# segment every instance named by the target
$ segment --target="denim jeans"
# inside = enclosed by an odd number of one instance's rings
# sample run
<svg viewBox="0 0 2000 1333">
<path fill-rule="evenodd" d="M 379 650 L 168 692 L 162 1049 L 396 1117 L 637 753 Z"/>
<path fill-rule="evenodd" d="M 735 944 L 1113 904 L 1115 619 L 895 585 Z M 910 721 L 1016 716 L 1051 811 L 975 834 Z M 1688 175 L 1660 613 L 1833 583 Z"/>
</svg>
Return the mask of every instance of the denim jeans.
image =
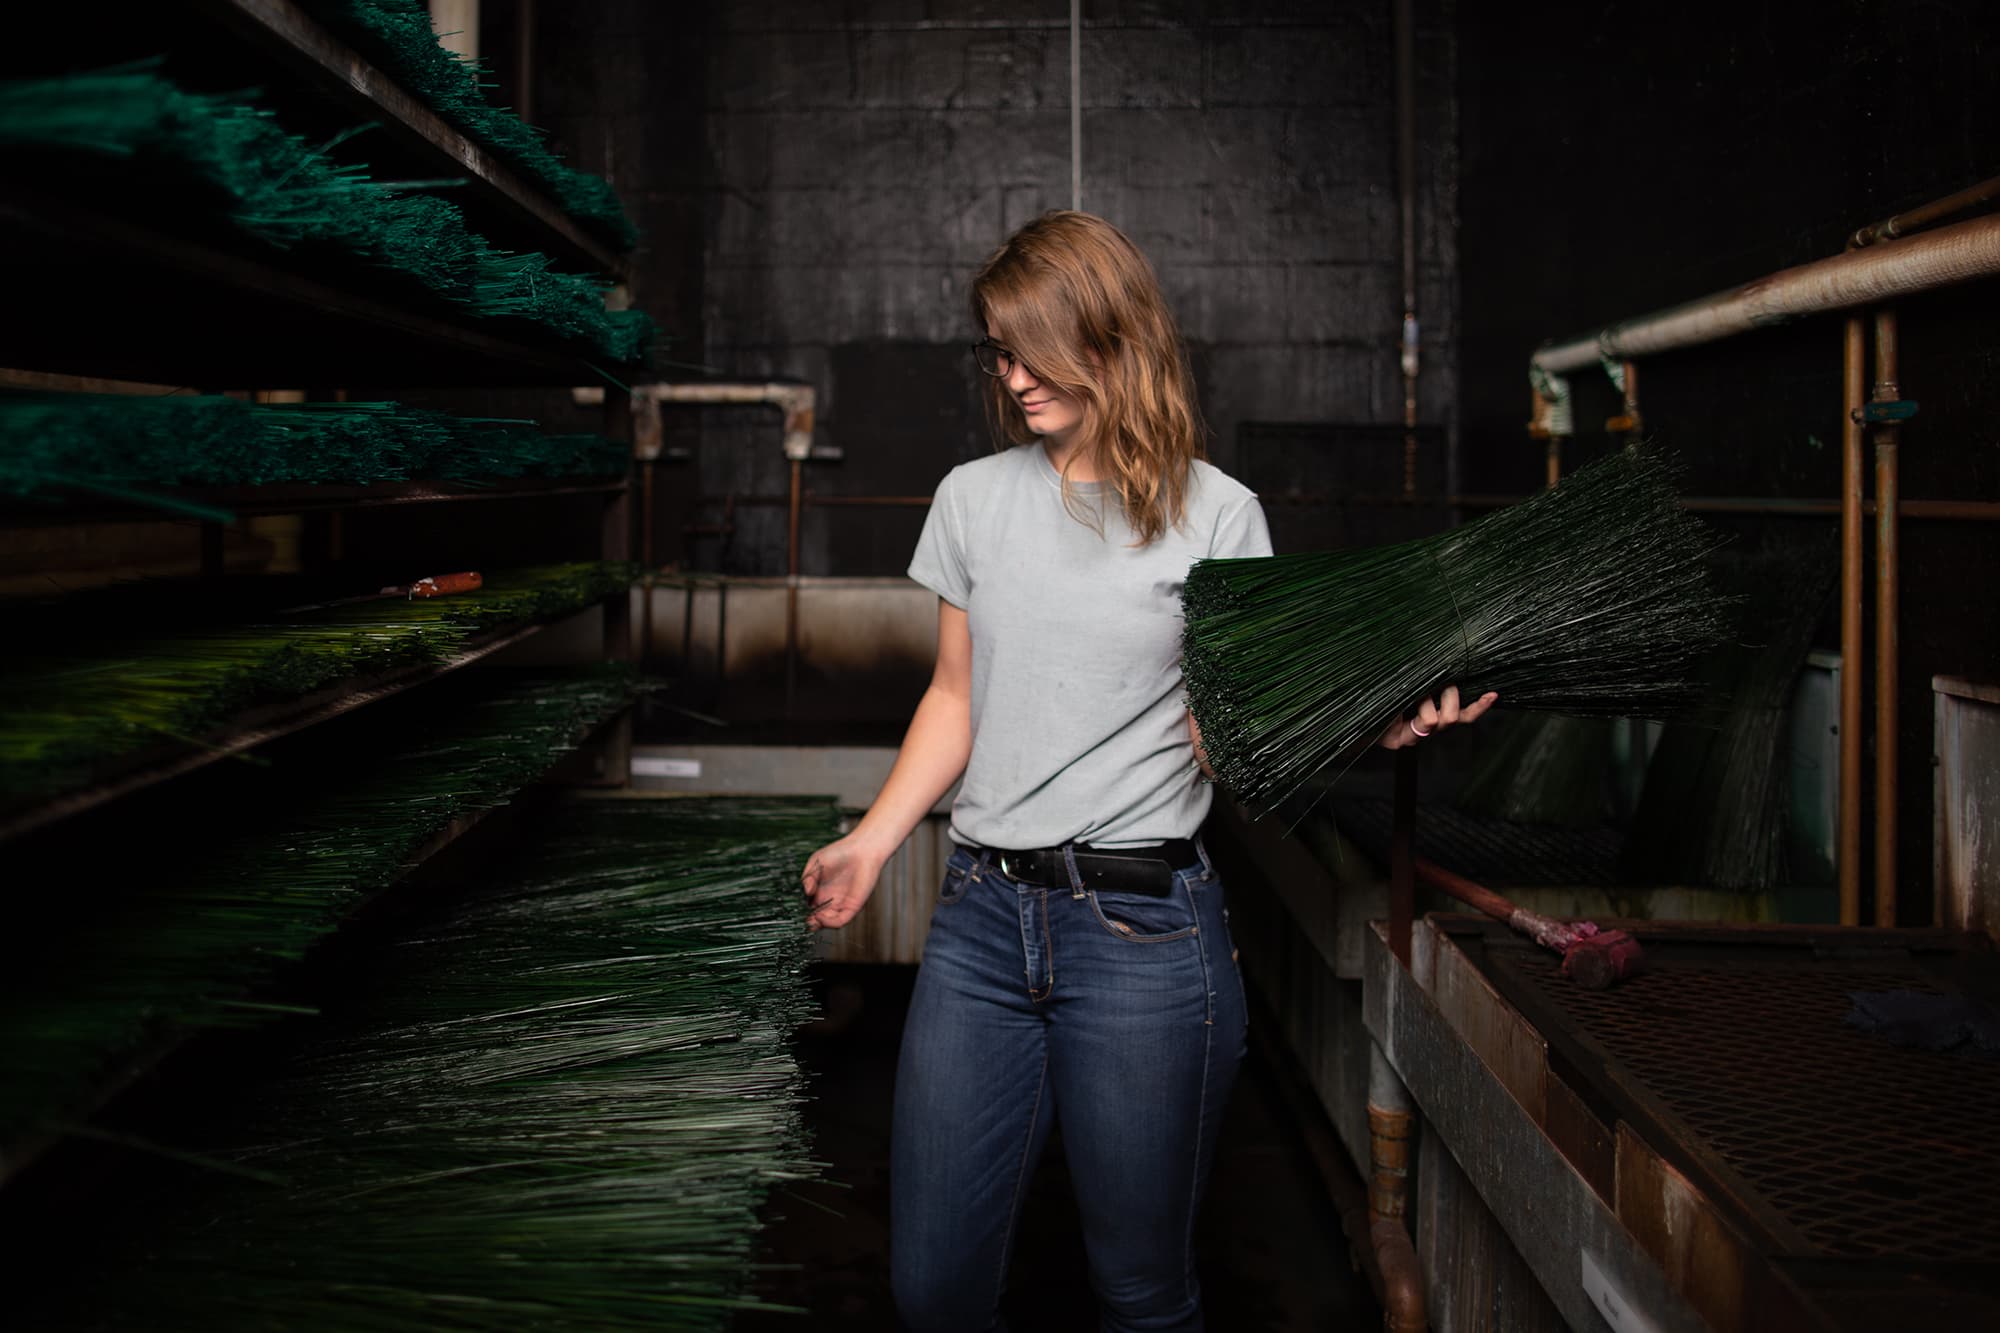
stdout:
<svg viewBox="0 0 2000 1333">
<path fill-rule="evenodd" d="M 1245 1048 L 1245 1000 L 1229 934 L 1221 880 L 1206 860 L 1177 873 L 1168 897 L 1026 885 L 1004 877 L 990 859 L 960 849 L 949 859 L 905 1029 L 897 1078 L 891 1156 L 891 1262 L 897 1308 L 917 1333 L 969 1333 L 1001 1327 L 998 1306 L 1025 1191 L 1057 1116 L 1081 1216 L 1091 1277 L 1107 1330 L 1200 1330 L 1202 1319 L 1191 1237 L 1222 1115 Z"/>
</svg>

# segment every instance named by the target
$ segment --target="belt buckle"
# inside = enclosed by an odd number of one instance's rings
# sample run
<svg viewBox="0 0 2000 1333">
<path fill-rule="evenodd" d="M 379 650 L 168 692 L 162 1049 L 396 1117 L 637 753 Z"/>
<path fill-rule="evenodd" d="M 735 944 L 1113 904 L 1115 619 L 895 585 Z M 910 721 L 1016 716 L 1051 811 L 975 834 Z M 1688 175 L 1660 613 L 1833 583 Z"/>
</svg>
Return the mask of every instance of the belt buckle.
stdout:
<svg viewBox="0 0 2000 1333">
<path fill-rule="evenodd" d="M 998 867 L 1002 875 L 1010 879 L 1020 882 L 1018 873 L 1012 860 L 1014 853 L 1007 850 L 1002 850 L 998 853 L 997 860 Z"/>
</svg>

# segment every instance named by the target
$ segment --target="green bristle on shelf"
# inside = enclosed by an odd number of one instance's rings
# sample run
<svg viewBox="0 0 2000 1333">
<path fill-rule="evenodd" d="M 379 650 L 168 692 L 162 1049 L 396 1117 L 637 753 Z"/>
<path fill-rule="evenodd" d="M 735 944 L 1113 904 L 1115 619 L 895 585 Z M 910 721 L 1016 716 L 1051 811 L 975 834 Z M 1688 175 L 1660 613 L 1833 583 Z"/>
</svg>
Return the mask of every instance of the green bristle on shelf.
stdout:
<svg viewBox="0 0 2000 1333">
<path fill-rule="evenodd" d="M 394 880 L 419 846 L 455 820 L 503 804 L 628 703 L 635 687 L 630 667 L 607 664 L 563 673 L 483 670 L 452 684 L 447 709 L 433 716 L 422 698 L 397 699 L 344 722 L 353 762 L 346 768 L 270 769 L 276 809 L 203 850 L 167 850 L 124 897 L 99 884 L 89 911 L 44 912 L 32 957 L 20 958 L 0 985 L 0 1048 L 7 1052 L 8 1077 L 0 1083 L 0 1144 L 28 1131 L 44 1131 L 88 1105 L 91 1091 L 122 1064 L 176 1031 L 264 1022 L 269 1011 L 243 1005 L 241 999 L 338 927 L 356 905 Z"/>
<path fill-rule="evenodd" d="M 233 97 L 191 93 L 158 74 L 156 61 L 109 71 L 49 79 L 0 81 L 0 149 L 82 153 L 120 158 L 152 180 L 197 184 L 213 196 L 213 206 L 238 228 L 281 250 L 313 247 L 354 260 L 476 319 L 526 319 L 543 332 L 615 365 L 643 362 L 654 331 L 639 312 L 605 310 L 608 280 L 553 270 L 546 255 L 500 251 L 468 228 L 458 206 L 408 187 L 372 179 L 363 166 L 334 162 L 329 145 L 315 145 L 284 131 L 266 111 Z"/>
<path fill-rule="evenodd" d="M 636 569 L 621 562 L 581 562 L 494 573 L 480 591 L 430 600 L 381 599 L 228 623 L 196 622 L 142 629 L 112 608 L 140 597 L 167 598 L 172 594 L 129 589 L 65 600 L 50 608 L 17 616 L 18 643 L 0 666 L 0 801 L 15 803 L 76 787 L 103 767 L 164 746 L 203 744 L 203 735 L 245 707 L 297 697 L 351 678 L 451 659 L 482 631 L 580 611 L 629 586 Z"/>
<path fill-rule="evenodd" d="M 277 483 L 354 485 L 422 479 L 471 482 L 516 477 L 604 476 L 624 472 L 630 447 L 597 435 L 547 435 L 520 422 L 456 417 L 388 402 L 258 405 L 222 396 L 161 396 L 24 393 L 0 396 L 0 495 L 40 499 L 82 491 L 144 499 L 144 486 L 254 486 Z"/>
<path fill-rule="evenodd" d="M 374 947 L 343 951 L 343 974 L 357 980 L 320 1018 L 293 1020 L 274 1067 L 228 1090 L 176 1150 L 264 1180 L 213 1169 L 180 1169 L 147 1196 L 120 1201 L 93 1236 L 87 1277 L 59 1295 L 39 1329 L 139 1326 L 161 1333 L 269 1328 L 346 1333 L 427 1333 L 431 1330 L 593 1329 L 608 1333 L 723 1329 L 745 1307 L 760 1208 L 771 1190 L 814 1174 L 799 1112 L 806 1089 L 789 1040 L 811 1009 L 802 973 L 811 952 L 796 885 L 797 867 L 836 827 L 826 801 L 614 799 L 576 802 L 544 816 L 502 875 Z"/>
<path fill-rule="evenodd" d="M 306 0 L 306 7 L 343 38 L 464 133 L 512 163 L 551 194 L 559 206 L 617 249 L 630 250 L 637 234 L 610 183 L 566 164 L 548 148 L 540 132 L 509 110 L 494 106 L 488 99 L 489 82 L 480 61 L 466 59 L 440 45 L 427 4 L 420 0 Z"/>
<path fill-rule="evenodd" d="M 1718 539 L 1679 508 L 1668 467 L 1653 453 L 1624 451 L 1581 470 L 1557 487 L 1459 528 L 1412 542 L 1361 550 L 1196 562 L 1185 584 L 1184 668 L 1189 697 L 1217 778 L 1250 805 L 1268 810 L 1343 756 L 1354 754 L 1397 716 L 1449 683 L 1468 697 L 1498 690 L 1503 706 L 1580 714 L 1655 716 L 1675 711 L 1696 697 L 1691 672 L 1698 655 L 1725 634 L 1725 609 L 1708 576 L 1706 558 Z"/>
</svg>

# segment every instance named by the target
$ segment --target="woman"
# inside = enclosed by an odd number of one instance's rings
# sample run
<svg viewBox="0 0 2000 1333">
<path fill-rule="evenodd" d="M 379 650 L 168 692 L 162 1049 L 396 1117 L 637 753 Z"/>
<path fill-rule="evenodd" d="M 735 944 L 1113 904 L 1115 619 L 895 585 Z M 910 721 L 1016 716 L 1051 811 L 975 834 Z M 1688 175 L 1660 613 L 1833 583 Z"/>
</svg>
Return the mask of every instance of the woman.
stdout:
<svg viewBox="0 0 2000 1333">
<path fill-rule="evenodd" d="M 1255 495 L 1202 460 L 1202 431 L 1180 337 L 1148 262 L 1114 226 L 1084 213 L 1052 212 L 1020 229 L 981 267 L 972 289 L 977 358 L 1010 449 L 954 469 L 938 488 L 909 573 L 940 596 L 937 664 L 888 780 L 855 830 L 811 856 L 803 875 L 814 928 L 843 926 L 866 901 L 886 860 L 955 780 L 954 841 L 906 1026 L 897 1080 L 892 1155 L 892 1267 L 898 1309 L 915 1330 L 994 1328 L 1023 1193 L 1058 1113 L 1106 1329 L 1200 1329 L 1202 1320 L 1190 1241 L 1218 1125 L 1244 1049 L 1245 1008 L 1219 880 L 1195 834 L 1210 805 L 1197 729 L 1185 706 L 1180 666 L 1180 588 L 1193 559 L 1270 554 L 1268 531 Z M 1391 748 L 1485 711 L 1490 696 L 1462 709 L 1450 689 L 1383 735 Z"/>
</svg>

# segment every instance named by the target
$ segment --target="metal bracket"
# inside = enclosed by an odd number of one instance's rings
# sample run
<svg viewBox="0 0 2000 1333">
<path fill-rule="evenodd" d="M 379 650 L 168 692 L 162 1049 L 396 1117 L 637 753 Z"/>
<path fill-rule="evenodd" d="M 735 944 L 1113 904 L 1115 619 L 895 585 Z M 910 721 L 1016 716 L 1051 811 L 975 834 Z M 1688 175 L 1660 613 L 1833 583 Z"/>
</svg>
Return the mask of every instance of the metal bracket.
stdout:
<svg viewBox="0 0 2000 1333">
<path fill-rule="evenodd" d="M 1854 411 L 1852 419 L 1863 424 L 1882 424 L 1903 422 L 1912 418 L 1918 413 L 1919 405 L 1915 400 L 1898 400 L 1871 401 Z"/>
</svg>

